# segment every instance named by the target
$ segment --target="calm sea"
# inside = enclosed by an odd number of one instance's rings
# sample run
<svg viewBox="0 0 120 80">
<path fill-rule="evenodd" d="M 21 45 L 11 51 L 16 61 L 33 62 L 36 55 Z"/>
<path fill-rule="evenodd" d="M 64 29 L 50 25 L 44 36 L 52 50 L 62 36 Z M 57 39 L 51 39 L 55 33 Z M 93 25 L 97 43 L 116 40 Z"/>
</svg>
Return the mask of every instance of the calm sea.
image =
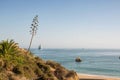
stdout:
<svg viewBox="0 0 120 80">
<path fill-rule="evenodd" d="M 120 60 L 119 58 L 120 54 L 120 50 L 111 50 L 95 49 L 43 49 L 41 50 L 35 49 L 30 50 L 36 55 L 44 59 L 45 60 L 52 60 L 58 62 L 65 67 L 71 70 L 73 70 L 79 73 L 91 74 L 102 75 L 111 76 L 115 76 L 120 77 Z M 82 62 L 78 63 L 80 62 L 75 62 L 76 57 L 80 57 L 82 60 Z"/>
</svg>

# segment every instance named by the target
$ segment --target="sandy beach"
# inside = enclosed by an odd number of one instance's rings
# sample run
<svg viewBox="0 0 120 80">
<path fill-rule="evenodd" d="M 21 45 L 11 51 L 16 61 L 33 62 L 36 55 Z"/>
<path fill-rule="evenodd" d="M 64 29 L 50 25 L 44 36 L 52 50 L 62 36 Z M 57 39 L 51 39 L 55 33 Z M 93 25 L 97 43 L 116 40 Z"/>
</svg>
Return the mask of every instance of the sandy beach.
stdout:
<svg viewBox="0 0 120 80">
<path fill-rule="evenodd" d="M 97 75 L 86 74 L 78 73 L 79 79 L 80 80 L 120 80 L 120 78 L 116 77 L 111 77 L 107 76 Z"/>
</svg>

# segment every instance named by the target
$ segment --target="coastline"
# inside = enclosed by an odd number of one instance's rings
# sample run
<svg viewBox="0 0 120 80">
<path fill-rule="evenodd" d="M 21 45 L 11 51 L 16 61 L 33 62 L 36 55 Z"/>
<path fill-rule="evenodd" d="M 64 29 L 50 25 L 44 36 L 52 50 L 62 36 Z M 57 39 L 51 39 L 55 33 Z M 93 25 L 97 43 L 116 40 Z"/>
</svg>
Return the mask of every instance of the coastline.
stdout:
<svg viewBox="0 0 120 80">
<path fill-rule="evenodd" d="M 120 80 L 120 78 L 118 77 L 114 77 L 101 75 L 97 75 L 89 74 L 77 73 L 78 77 L 79 75 L 79 80 Z"/>
</svg>

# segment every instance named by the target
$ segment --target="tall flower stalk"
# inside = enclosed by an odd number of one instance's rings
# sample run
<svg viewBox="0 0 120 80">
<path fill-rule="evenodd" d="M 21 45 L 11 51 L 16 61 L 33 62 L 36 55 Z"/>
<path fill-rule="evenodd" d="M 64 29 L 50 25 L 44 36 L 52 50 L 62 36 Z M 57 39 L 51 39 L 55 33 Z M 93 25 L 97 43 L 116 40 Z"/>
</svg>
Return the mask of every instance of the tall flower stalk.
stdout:
<svg viewBox="0 0 120 80">
<path fill-rule="evenodd" d="M 31 29 L 30 32 L 31 36 L 32 34 L 29 46 L 28 51 L 30 50 L 33 39 L 33 38 L 36 34 L 38 27 L 37 29 L 38 25 L 38 22 L 39 24 L 38 19 L 38 15 L 36 15 L 33 19 L 30 29 Z"/>
</svg>

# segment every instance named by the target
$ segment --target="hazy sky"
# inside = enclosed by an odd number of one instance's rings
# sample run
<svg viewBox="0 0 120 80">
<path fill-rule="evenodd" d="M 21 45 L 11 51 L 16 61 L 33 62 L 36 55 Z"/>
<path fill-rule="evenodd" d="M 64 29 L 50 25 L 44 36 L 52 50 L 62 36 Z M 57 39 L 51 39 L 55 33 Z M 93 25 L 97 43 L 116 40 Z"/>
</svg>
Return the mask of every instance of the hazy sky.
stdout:
<svg viewBox="0 0 120 80">
<path fill-rule="evenodd" d="M 43 48 L 115 48 L 120 49 L 120 0 L 0 0 L 0 40 L 9 39 L 13 39 L 22 47 L 28 48 L 26 47 L 28 47 L 31 36 L 29 32 L 30 28 L 29 28 L 32 22 L 33 17 L 37 14 L 39 17 L 39 27 L 36 36 L 34 37 L 32 47 L 38 47 L 39 44 L 41 44 Z"/>
</svg>

